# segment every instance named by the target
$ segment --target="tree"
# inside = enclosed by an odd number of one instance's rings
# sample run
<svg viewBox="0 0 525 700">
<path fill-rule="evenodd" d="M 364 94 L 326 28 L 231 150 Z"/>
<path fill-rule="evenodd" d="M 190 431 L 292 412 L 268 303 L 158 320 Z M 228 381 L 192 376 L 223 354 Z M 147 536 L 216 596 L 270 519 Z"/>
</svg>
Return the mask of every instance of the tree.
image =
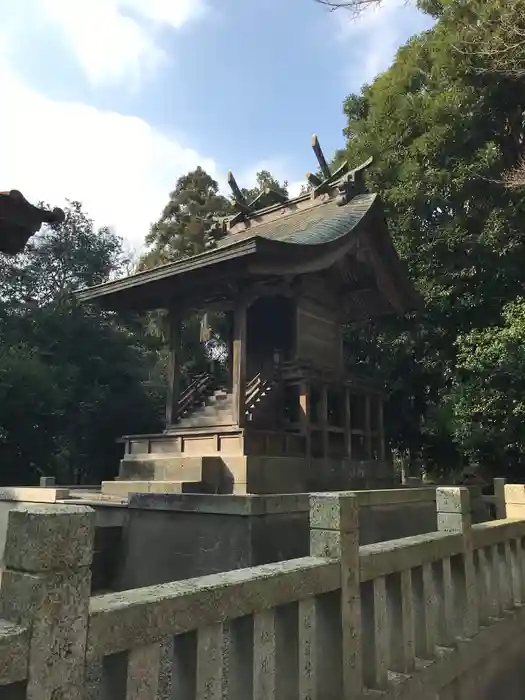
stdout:
<svg viewBox="0 0 525 700">
<path fill-rule="evenodd" d="M 380 7 L 382 4 L 383 0 L 315 0 L 316 3 L 323 5 L 331 10 L 345 9 L 351 12 L 353 16 L 357 16 L 371 8 Z"/>
<path fill-rule="evenodd" d="M 32 303 L 45 304 L 85 286 L 97 284 L 106 280 L 113 274 L 118 274 L 126 263 L 126 259 L 122 251 L 122 240 L 105 226 L 95 231 L 93 221 L 83 212 L 81 203 L 74 201 L 68 203 L 65 213 L 65 220 L 59 224 L 48 225 L 29 241 L 24 252 L 13 258 L 0 257 L 0 299 L 7 296 L 11 303 Z"/>
<path fill-rule="evenodd" d="M 501 322 L 497 325 L 472 331 L 457 338 L 457 374 L 449 400 L 453 412 L 455 437 L 464 452 L 474 461 L 492 466 L 496 470 L 505 465 L 508 474 L 518 478 L 523 476 L 523 456 L 525 452 L 525 349 L 525 299 L 519 297 L 503 307 Z"/>
<path fill-rule="evenodd" d="M 461 27 L 452 9 L 442 13 L 433 29 L 411 39 L 399 52 L 391 68 L 358 95 L 351 95 L 344 105 L 347 116 L 347 156 L 350 163 L 359 163 L 372 154 L 376 163 L 368 178 L 371 189 L 382 194 L 394 239 L 425 302 L 425 312 L 413 318 L 395 319 L 350 330 L 354 352 L 372 372 L 378 363 L 392 392 L 389 410 L 391 436 L 395 445 L 424 456 L 430 462 L 446 466 L 469 457 L 459 442 L 457 454 L 451 454 L 456 419 L 447 402 L 452 391 L 456 391 L 457 336 L 499 323 L 502 308 L 522 292 L 525 243 L 522 231 L 525 218 L 525 202 L 521 195 L 502 186 L 502 173 L 514 167 L 523 154 L 522 106 L 524 95 L 514 82 L 472 70 L 471 57 L 453 49 L 460 39 Z"/>
<path fill-rule="evenodd" d="M 23 254 L 8 262 L 3 259 L 0 271 L 1 304 L 0 309 L 0 483 L 32 483 L 42 474 L 56 475 L 62 483 L 93 483 L 115 475 L 121 451 L 116 441 L 122 434 L 158 428 L 159 394 L 154 373 L 157 351 L 154 339 L 149 339 L 138 322 L 125 324 L 110 313 L 77 305 L 73 293 L 79 287 L 105 281 L 120 270 L 124 257 L 119 239 L 108 229 L 96 229 L 78 203 L 69 203 L 64 224 L 44 228 Z"/>
<path fill-rule="evenodd" d="M 158 221 L 152 225 L 150 232 L 146 237 L 146 244 L 151 248 L 140 260 L 140 268 L 147 268 L 199 253 L 214 245 L 218 230 L 215 226 L 215 218 L 231 214 L 231 205 L 228 199 L 219 193 L 218 183 L 199 166 L 193 171 L 179 178 Z"/>
<path fill-rule="evenodd" d="M 261 170 L 256 175 L 256 183 L 254 187 L 249 189 L 243 188 L 241 190 L 245 198 L 248 202 L 252 201 L 267 188 L 288 196 L 288 183 L 286 180 L 282 185 L 268 170 Z"/>
</svg>

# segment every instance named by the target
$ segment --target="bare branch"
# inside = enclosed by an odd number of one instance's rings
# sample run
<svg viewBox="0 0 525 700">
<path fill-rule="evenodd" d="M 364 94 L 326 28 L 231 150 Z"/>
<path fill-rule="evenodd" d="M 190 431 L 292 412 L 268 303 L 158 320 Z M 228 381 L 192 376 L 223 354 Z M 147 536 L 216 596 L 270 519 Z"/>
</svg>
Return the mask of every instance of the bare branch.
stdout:
<svg viewBox="0 0 525 700">
<path fill-rule="evenodd" d="M 383 4 L 383 0 L 314 0 L 319 4 L 323 5 L 333 11 L 340 9 L 345 9 L 351 12 L 353 16 L 357 17 L 370 8 L 375 8 L 379 7 Z"/>
</svg>

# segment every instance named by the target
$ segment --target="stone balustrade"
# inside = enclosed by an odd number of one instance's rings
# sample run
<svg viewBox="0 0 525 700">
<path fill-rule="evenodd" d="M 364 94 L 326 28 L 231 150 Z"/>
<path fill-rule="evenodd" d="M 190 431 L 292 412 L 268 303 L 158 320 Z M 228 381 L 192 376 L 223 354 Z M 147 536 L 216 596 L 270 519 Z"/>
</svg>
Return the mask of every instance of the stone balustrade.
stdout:
<svg viewBox="0 0 525 700">
<path fill-rule="evenodd" d="M 354 700 L 376 697 L 401 700 L 484 700 L 495 673 L 494 660 L 512 656 L 525 631 L 525 486 L 504 485 L 508 518 L 473 525 L 468 488 L 438 488 L 436 496 L 438 531 L 359 547 L 358 498 L 353 492 L 312 494 L 310 498 L 310 557 L 115 593 L 90 597 L 89 586 L 95 514 L 90 508 L 70 505 L 18 505 L 9 511 L 0 584 L 0 699 L 5 700 L 76 700 L 85 697 L 85 674 L 91 663 L 101 666 L 98 696 L 104 700 L 157 700 L 164 640 L 173 639 L 170 697 L 180 700 L 316 700 Z"/>
</svg>

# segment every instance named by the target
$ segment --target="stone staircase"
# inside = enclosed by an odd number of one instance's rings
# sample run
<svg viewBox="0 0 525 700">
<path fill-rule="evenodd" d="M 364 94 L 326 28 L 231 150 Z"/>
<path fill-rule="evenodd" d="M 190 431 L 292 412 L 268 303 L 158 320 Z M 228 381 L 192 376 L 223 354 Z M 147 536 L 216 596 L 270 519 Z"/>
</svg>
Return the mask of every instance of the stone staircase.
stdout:
<svg viewBox="0 0 525 700">
<path fill-rule="evenodd" d="M 222 474 L 221 460 L 217 457 L 206 456 L 167 455 L 161 453 L 143 454 L 142 458 L 124 459 L 120 462 L 119 476 L 113 481 L 102 481 L 102 492 L 105 496 L 122 497 L 132 493 L 219 493 L 221 488 Z"/>
<path fill-rule="evenodd" d="M 217 388 L 209 395 L 205 396 L 201 405 L 194 408 L 181 418 L 175 426 L 175 430 L 180 430 L 221 426 L 229 426 L 234 424 L 233 415 L 233 396 L 223 388 Z M 246 391 L 246 417 L 248 421 L 253 421 L 258 407 L 275 388 L 273 380 L 266 380 L 257 375 L 248 383 Z"/>
<path fill-rule="evenodd" d="M 232 394 L 221 388 L 212 391 L 214 392 L 205 398 L 203 403 L 190 411 L 178 421 L 175 427 L 177 431 L 187 429 L 209 427 L 232 425 L 233 419 Z"/>
<path fill-rule="evenodd" d="M 130 493 L 221 493 L 224 486 L 224 472 L 221 457 L 210 455 L 192 455 L 169 453 L 159 451 L 124 457 L 120 464 L 119 475 L 114 481 L 103 481 L 101 491 L 105 498 L 125 497 Z M 177 433 L 206 431 L 221 428 L 234 427 L 233 412 L 233 396 L 223 388 L 212 389 L 208 380 L 204 377 L 198 381 L 202 382 L 195 392 L 188 391 L 184 403 L 185 409 L 182 416 L 169 432 Z M 246 393 L 246 420 L 252 422 L 260 405 L 263 409 L 266 397 L 275 390 L 276 385 L 273 380 L 265 380 L 258 375 L 248 382 Z"/>
</svg>

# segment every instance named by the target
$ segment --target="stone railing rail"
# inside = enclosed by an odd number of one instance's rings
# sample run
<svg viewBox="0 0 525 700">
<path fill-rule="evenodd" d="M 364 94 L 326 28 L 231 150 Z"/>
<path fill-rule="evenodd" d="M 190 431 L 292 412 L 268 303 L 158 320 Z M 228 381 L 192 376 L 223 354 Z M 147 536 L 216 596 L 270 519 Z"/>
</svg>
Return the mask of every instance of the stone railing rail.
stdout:
<svg viewBox="0 0 525 700">
<path fill-rule="evenodd" d="M 472 525 L 468 489 L 458 487 L 437 489 L 438 532 L 359 547 L 357 496 L 351 492 L 310 495 L 311 557 L 90 598 L 89 587 L 95 513 L 90 508 L 70 505 L 16 506 L 8 514 L 0 593 L 0 697 L 9 700 L 83 699 L 86 666 L 101 661 L 100 697 L 107 700 L 157 700 L 162 642 L 173 637 L 172 696 L 180 700 L 246 699 L 271 700 L 275 698 L 339 700 L 369 698 L 377 690 L 387 699 L 454 698 L 453 684 L 461 684 L 461 698 L 471 696 L 466 685 L 480 682 L 480 661 L 525 631 L 525 486 L 507 485 L 505 491 L 506 509 L 514 518 Z"/>
</svg>

